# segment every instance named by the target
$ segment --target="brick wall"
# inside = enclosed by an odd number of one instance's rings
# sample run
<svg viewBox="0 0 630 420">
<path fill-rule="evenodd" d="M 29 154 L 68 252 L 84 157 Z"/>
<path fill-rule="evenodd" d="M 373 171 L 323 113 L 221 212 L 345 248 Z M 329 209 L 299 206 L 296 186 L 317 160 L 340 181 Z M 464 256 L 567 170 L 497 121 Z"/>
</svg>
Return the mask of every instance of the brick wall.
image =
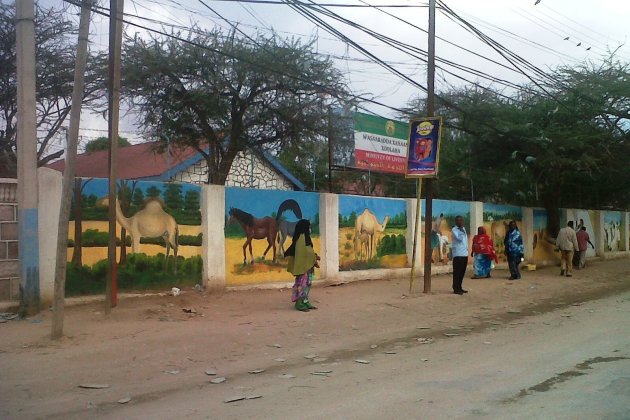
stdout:
<svg viewBox="0 0 630 420">
<path fill-rule="evenodd" d="M 18 237 L 17 210 L 17 183 L 15 179 L 8 179 L 0 178 L 0 301 L 19 300 L 19 282 Z"/>
</svg>

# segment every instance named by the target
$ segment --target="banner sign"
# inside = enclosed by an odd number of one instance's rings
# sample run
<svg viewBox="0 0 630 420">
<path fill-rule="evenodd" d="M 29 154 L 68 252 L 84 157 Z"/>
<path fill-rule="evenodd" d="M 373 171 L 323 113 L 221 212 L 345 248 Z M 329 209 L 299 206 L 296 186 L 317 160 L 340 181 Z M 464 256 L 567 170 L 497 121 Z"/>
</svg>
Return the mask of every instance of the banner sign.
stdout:
<svg viewBox="0 0 630 420">
<path fill-rule="evenodd" d="M 409 124 L 363 113 L 355 113 L 354 120 L 354 167 L 356 168 L 380 172 L 404 174 L 406 165 Z"/>
<path fill-rule="evenodd" d="M 409 140 L 407 149 L 406 164 L 406 169 L 405 173 L 406 177 L 436 177 L 438 173 L 439 155 L 439 151 L 441 139 L 442 117 L 428 117 L 410 120 L 409 128 Z"/>
</svg>

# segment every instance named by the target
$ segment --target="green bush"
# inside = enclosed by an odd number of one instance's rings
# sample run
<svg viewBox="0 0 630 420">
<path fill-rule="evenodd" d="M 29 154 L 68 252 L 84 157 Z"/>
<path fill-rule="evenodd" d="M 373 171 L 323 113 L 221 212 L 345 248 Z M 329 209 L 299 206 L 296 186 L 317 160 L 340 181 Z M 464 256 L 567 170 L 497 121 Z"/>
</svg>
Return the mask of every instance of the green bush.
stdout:
<svg viewBox="0 0 630 420">
<path fill-rule="evenodd" d="M 165 258 L 164 254 L 149 256 L 143 253 L 133 254 L 127 256 L 126 264 L 118 266 L 118 289 L 122 291 L 147 290 L 162 290 L 169 289 L 174 286 L 192 286 L 200 281 L 202 272 L 202 260 L 200 256 L 185 258 L 181 256 L 177 258 L 177 275 L 173 271 L 174 259 L 171 255 L 168 260 L 168 268 L 165 270 Z M 69 262 L 67 268 L 66 295 L 71 296 L 103 293 L 105 289 L 105 283 L 108 261 L 102 259 L 91 267 L 85 266 L 78 266 Z"/>
<path fill-rule="evenodd" d="M 384 236 L 379 243 L 377 249 L 377 256 L 402 254 L 406 254 L 406 240 L 404 235 L 395 235 L 393 234 Z"/>
</svg>

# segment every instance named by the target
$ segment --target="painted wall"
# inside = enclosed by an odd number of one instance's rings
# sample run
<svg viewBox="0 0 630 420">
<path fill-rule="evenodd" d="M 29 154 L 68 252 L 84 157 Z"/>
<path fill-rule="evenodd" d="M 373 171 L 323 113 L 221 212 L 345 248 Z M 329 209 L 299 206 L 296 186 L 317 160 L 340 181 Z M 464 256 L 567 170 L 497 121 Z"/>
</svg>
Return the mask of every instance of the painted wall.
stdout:
<svg viewBox="0 0 630 420">
<path fill-rule="evenodd" d="M 578 209 L 576 210 L 567 210 L 567 221 L 561 221 L 561 227 L 566 226 L 568 220 L 573 220 L 576 230 L 580 228 L 583 224 L 586 227 L 591 241 L 595 247 L 595 249 L 589 246 L 587 250 L 587 257 L 595 257 L 597 254 L 596 250 L 601 246 L 598 232 L 598 225 L 599 227 L 597 211 L 587 210 Z"/>
<path fill-rule="evenodd" d="M 286 271 L 287 261 L 282 251 L 291 244 L 295 223 L 301 218 L 310 220 L 312 229 L 311 236 L 316 253 L 320 253 L 319 194 L 288 191 L 269 191 L 253 189 L 226 188 L 225 197 L 225 249 L 227 277 L 227 285 L 237 285 L 284 281 L 291 281 L 294 277 Z M 255 235 L 247 234 L 248 226 L 254 226 Z M 249 249 L 251 243 L 251 254 Z"/>
<path fill-rule="evenodd" d="M 397 199 L 375 198 L 362 196 L 340 195 L 339 200 L 339 271 L 385 268 L 403 268 L 408 266 L 406 237 L 407 231 L 407 205 L 405 199 Z"/>
<path fill-rule="evenodd" d="M 122 181 L 118 182 L 118 196 L 120 207 L 127 229 L 117 222 L 116 227 L 120 288 L 148 289 L 187 284 L 193 285 L 201 281 L 201 267 L 202 237 L 200 203 L 201 187 L 191 184 L 167 183 L 144 181 Z M 107 265 L 109 225 L 108 220 L 108 180 L 100 178 L 81 179 L 74 184 L 68 243 L 68 294 L 90 293 L 103 284 Z M 177 265 L 174 256 L 175 246 L 177 250 Z M 166 260 L 167 248 L 170 255 Z"/>
<path fill-rule="evenodd" d="M 486 230 L 493 242 L 496 253 L 500 262 L 507 262 L 505 252 L 504 239 L 508 229 L 508 224 L 512 219 L 516 222 L 525 244 L 527 233 L 523 228 L 523 215 L 521 207 L 499 204 L 483 203 L 483 223 Z"/>
<path fill-rule="evenodd" d="M 623 218 L 623 213 L 615 211 L 604 211 L 604 224 L 603 226 L 604 234 L 603 238 L 604 242 L 604 252 L 615 252 L 624 250 L 623 238 L 625 237 L 625 224 Z"/>
<path fill-rule="evenodd" d="M 432 230 L 432 237 L 431 241 L 432 247 L 431 253 L 432 257 L 432 263 L 437 266 L 447 266 L 452 260 L 451 246 L 452 242 L 452 229 L 455 225 L 455 217 L 459 215 L 464 218 L 464 225 L 468 234 L 469 242 L 469 249 L 471 249 L 471 242 L 475 232 L 471 233 L 471 220 L 470 203 L 457 201 L 443 200 L 433 200 L 433 213 L 431 222 Z M 422 200 L 422 245 L 424 245 L 424 241 L 426 202 Z"/>
<path fill-rule="evenodd" d="M 535 208 L 533 211 L 533 261 L 559 261 L 559 254 L 555 250 L 556 246 L 554 237 L 551 237 L 547 228 L 547 213 L 545 209 Z"/>
</svg>

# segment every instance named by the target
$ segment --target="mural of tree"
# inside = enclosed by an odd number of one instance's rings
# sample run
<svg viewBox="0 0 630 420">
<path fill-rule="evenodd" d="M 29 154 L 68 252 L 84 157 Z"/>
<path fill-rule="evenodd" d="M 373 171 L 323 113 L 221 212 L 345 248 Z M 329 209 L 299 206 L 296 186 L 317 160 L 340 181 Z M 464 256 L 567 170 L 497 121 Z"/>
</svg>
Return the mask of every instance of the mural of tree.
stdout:
<svg viewBox="0 0 630 420">
<path fill-rule="evenodd" d="M 134 195 L 138 181 L 119 180 L 118 189 L 118 198 L 122 212 L 129 217 L 130 215 L 130 210 L 132 202 L 132 198 Z M 127 232 L 125 228 L 121 226 L 120 245 L 120 253 L 119 264 L 124 265 L 127 259 L 126 240 Z"/>
<path fill-rule="evenodd" d="M 72 263 L 82 267 L 82 241 L 83 197 L 82 193 L 85 186 L 93 179 L 89 179 L 84 182 L 83 183 L 81 178 L 75 178 L 73 203 L 74 205 L 74 245 L 73 250 Z M 94 197 L 94 204 L 96 201 L 96 197 Z"/>
<path fill-rule="evenodd" d="M 186 212 L 193 213 L 199 211 L 200 205 L 199 195 L 197 191 L 190 190 L 186 192 L 184 200 L 184 209 Z"/>
<path fill-rule="evenodd" d="M 140 189 L 136 189 L 133 194 L 132 200 L 132 204 L 136 207 L 136 210 L 142 208 L 144 204 L 145 200 L 144 194 L 142 190 Z"/>
<path fill-rule="evenodd" d="M 159 198 L 161 193 L 160 189 L 154 186 L 150 186 L 146 191 L 146 194 L 148 198 Z"/>
<path fill-rule="evenodd" d="M 166 207 L 172 210 L 181 210 L 184 206 L 184 201 L 182 193 L 182 185 L 178 184 L 167 184 L 164 193 L 164 199 Z"/>
</svg>

